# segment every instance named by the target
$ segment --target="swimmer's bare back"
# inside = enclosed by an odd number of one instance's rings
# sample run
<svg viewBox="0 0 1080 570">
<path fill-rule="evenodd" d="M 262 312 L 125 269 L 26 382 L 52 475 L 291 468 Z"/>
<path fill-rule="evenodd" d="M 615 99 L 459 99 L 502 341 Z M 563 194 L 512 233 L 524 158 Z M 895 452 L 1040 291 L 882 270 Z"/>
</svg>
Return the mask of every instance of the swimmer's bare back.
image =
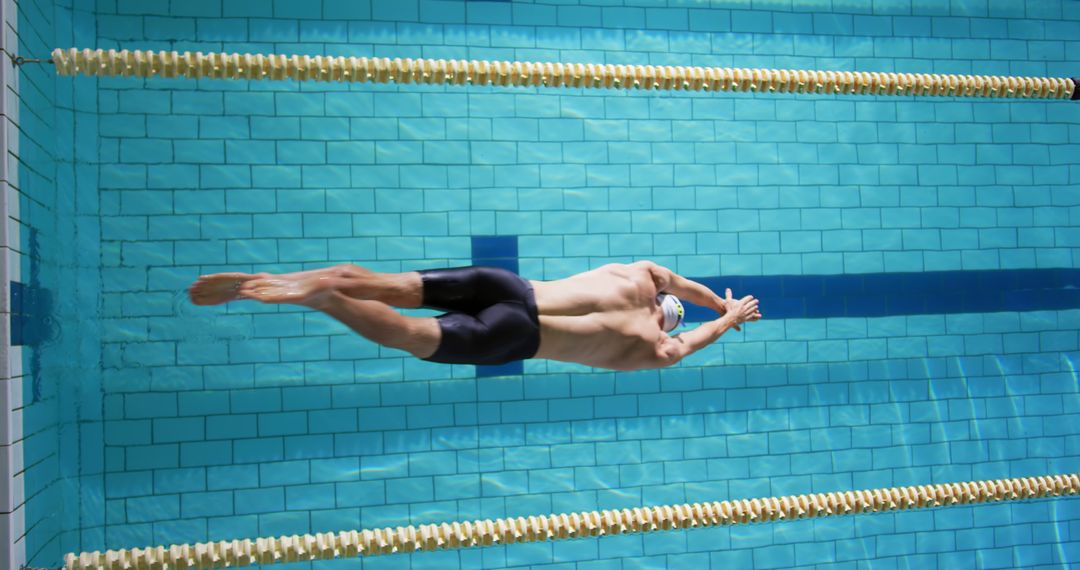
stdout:
<svg viewBox="0 0 1080 570">
<path fill-rule="evenodd" d="M 580 363 L 591 366 L 619 370 L 630 370 L 668 366 L 712 342 L 729 329 L 739 327 L 742 323 L 761 318 L 757 300 L 750 296 L 735 301 L 728 290 L 726 298 L 721 298 L 704 286 L 686 279 L 652 262 L 640 262 L 631 264 L 611 264 L 560 280 L 533 282 L 541 325 L 541 342 L 536 357 Z M 721 317 L 696 329 L 671 336 L 663 330 L 663 314 L 657 301 L 657 294 L 668 292 L 721 313 Z"/>
</svg>

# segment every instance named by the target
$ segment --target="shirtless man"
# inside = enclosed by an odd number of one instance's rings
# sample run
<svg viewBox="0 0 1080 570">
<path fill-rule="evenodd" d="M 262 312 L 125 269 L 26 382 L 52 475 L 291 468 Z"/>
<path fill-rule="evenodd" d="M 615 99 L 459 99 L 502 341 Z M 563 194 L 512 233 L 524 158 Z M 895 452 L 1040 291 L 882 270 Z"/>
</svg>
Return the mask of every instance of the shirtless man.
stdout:
<svg viewBox="0 0 1080 570">
<path fill-rule="evenodd" d="M 222 273 L 200 277 L 188 290 L 192 301 L 198 305 L 213 305 L 243 299 L 301 305 L 324 312 L 376 343 L 403 350 L 428 361 L 458 364 L 498 364 L 529 358 L 543 358 L 617 370 L 634 370 L 669 366 L 715 341 L 728 330 L 761 318 L 758 300 L 751 296 L 734 299 L 729 288 L 724 299 L 705 287 L 652 262 L 611 264 L 563 279 L 551 281 L 528 281 L 507 270 L 485 267 L 469 267 L 400 273 L 378 273 L 352 264 L 282 275 Z M 676 296 L 718 312 L 721 317 L 686 332 L 667 334 L 683 322 L 683 307 Z M 405 308 L 428 307 L 447 312 L 437 317 L 418 318 L 401 315 L 390 306 Z"/>
</svg>

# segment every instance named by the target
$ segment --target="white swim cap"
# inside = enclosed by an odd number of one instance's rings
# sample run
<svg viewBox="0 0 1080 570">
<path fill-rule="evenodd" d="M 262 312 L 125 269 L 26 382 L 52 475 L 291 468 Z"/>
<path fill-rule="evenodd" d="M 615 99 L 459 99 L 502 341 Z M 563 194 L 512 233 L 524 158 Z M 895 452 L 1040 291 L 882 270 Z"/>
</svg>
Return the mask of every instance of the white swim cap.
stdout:
<svg viewBox="0 0 1080 570">
<path fill-rule="evenodd" d="M 682 324 L 684 319 L 684 307 L 678 298 L 670 294 L 662 293 L 657 296 L 657 302 L 659 303 L 664 316 L 663 328 L 665 332 L 669 332 Z"/>
</svg>

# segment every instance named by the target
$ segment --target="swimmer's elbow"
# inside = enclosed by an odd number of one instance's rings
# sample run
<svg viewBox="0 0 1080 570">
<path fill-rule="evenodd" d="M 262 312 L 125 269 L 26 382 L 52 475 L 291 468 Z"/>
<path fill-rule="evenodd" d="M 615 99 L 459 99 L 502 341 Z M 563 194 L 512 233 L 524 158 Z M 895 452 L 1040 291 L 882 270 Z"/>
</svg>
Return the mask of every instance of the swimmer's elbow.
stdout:
<svg viewBox="0 0 1080 570">
<path fill-rule="evenodd" d="M 664 291 L 670 284 L 673 273 L 668 269 L 654 262 L 647 260 L 636 262 L 636 265 L 646 270 L 659 291 Z"/>
<path fill-rule="evenodd" d="M 670 358 L 660 361 L 655 368 L 664 368 L 673 366 L 679 363 L 683 358 L 683 354 L 675 357 Z"/>
<path fill-rule="evenodd" d="M 684 345 L 669 342 L 661 346 L 654 356 L 652 368 L 663 368 L 676 364 L 689 354 Z"/>
</svg>

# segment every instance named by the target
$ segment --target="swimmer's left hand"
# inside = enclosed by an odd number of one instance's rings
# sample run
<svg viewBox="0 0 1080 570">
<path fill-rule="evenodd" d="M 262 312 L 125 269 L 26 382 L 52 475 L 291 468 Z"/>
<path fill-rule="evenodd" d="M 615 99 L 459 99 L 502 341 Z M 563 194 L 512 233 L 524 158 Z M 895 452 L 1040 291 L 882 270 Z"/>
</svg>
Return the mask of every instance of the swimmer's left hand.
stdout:
<svg viewBox="0 0 1080 570">
<path fill-rule="evenodd" d="M 748 322 L 760 320 L 762 316 L 759 309 L 759 301 L 752 296 L 748 295 L 740 299 L 734 299 L 731 289 L 727 288 L 725 291 L 725 298 L 721 300 L 725 306 L 725 314 L 733 315 L 735 319 L 733 327 L 736 331 L 741 331 L 741 324 Z"/>
</svg>

